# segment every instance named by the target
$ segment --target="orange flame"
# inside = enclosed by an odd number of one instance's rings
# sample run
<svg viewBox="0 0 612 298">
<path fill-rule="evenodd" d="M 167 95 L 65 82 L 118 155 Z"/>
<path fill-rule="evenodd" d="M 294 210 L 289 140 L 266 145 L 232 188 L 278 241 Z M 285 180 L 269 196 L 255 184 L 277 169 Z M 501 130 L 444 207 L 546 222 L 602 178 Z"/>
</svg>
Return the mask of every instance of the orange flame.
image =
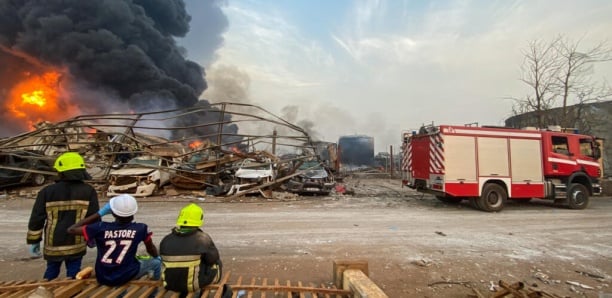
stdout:
<svg viewBox="0 0 612 298">
<path fill-rule="evenodd" d="M 193 150 L 200 148 L 203 144 L 203 142 L 198 140 L 194 141 L 190 143 L 189 142 L 189 147 Z"/>
<path fill-rule="evenodd" d="M 49 71 L 41 75 L 28 74 L 27 79 L 14 86 L 10 93 L 9 98 L 5 103 L 5 107 L 13 117 L 17 120 L 23 121 L 22 126 L 25 128 L 31 128 L 35 124 L 42 121 L 57 121 L 62 120 L 77 114 L 79 110 L 77 106 L 68 105 L 59 99 L 59 88 L 61 76 L 60 72 L 54 71 Z"/>
</svg>

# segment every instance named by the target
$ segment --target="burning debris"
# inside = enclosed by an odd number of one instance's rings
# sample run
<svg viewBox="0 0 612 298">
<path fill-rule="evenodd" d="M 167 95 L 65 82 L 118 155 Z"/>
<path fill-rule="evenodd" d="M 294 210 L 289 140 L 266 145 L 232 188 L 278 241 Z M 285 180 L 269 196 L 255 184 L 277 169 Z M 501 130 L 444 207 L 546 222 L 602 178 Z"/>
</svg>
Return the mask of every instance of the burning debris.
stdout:
<svg viewBox="0 0 612 298">
<path fill-rule="evenodd" d="M 321 163 L 307 133 L 300 128 L 256 106 L 243 104 L 221 103 L 183 109 L 144 113 L 84 115 L 56 123 L 44 122 L 37 123 L 35 131 L 0 140 L 0 153 L 5 155 L 24 151 L 41 153 L 35 158 L 52 161 L 63 152 L 75 151 L 84 156 L 93 183 L 100 185 L 110 197 L 124 192 L 137 196 L 148 196 L 160 193 L 164 185 L 171 184 L 177 188 L 205 190 L 208 194 L 237 196 L 252 193 L 260 193 L 267 197 L 272 189 L 280 189 L 283 183 L 302 172 L 295 173 L 305 160 L 311 165 Z M 194 116 L 202 121 L 194 125 L 184 125 L 193 122 Z M 35 170 L 21 169 L 26 172 L 39 173 Z M 52 172 L 44 172 L 49 177 Z"/>
<path fill-rule="evenodd" d="M 32 125 L 44 120 L 56 122 L 83 114 L 125 113 L 188 108 L 203 102 L 197 98 L 207 87 L 203 67 L 185 57 L 185 50 L 176 44 L 175 38 L 184 37 L 189 30 L 191 17 L 187 12 L 183 0 L 163 1 L 133 0 L 104 1 L 54 0 L 46 1 L 24 0 L 20 1 L 4 1 L 0 8 L 0 102 L 0 135 L 12 135 L 28 131 Z M 210 58 L 223 41 L 222 34 L 229 24 L 217 1 L 210 1 L 198 12 L 208 24 L 199 23 L 200 32 L 207 32 L 197 36 L 206 47 L 198 49 L 198 55 Z M 185 126 L 197 123 L 183 119 Z"/>
</svg>

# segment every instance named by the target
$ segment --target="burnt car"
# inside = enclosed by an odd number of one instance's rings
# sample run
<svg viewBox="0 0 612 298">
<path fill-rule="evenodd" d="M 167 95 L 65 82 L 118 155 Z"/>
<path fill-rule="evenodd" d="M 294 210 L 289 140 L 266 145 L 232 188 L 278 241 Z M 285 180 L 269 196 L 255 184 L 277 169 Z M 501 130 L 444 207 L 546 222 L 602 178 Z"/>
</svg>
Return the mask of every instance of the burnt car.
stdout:
<svg viewBox="0 0 612 298">
<path fill-rule="evenodd" d="M 174 172 L 172 159 L 163 158 L 156 156 L 148 155 L 144 155 L 133 158 L 119 168 L 110 172 L 109 177 L 110 184 L 107 190 L 107 196 L 110 197 L 122 194 L 129 194 L 136 197 L 145 197 L 153 195 L 163 186 L 170 183 L 171 172 Z"/>
<path fill-rule="evenodd" d="M 296 171 L 297 175 L 287 181 L 284 186 L 287 191 L 300 194 L 309 194 L 328 195 L 335 186 L 335 181 L 329 170 L 326 168 L 318 161 L 306 161 L 302 163 Z"/>
<path fill-rule="evenodd" d="M 240 162 L 239 166 L 234 175 L 235 177 L 235 182 L 228 191 L 227 195 L 232 195 L 244 192 L 247 194 L 258 193 L 267 198 L 271 196 L 271 193 L 267 192 L 270 189 L 263 186 L 270 183 L 276 179 L 276 172 L 272 163 L 269 159 L 259 161 L 255 159 L 247 158 Z"/>
<path fill-rule="evenodd" d="M 49 178 L 56 175 L 56 171 L 52 168 L 52 162 L 47 159 L 43 154 L 35 151 L 14 151 L 0 152 L 0 189 L 24 185 L 39 186 L 45 184 Z"/>
</svg>

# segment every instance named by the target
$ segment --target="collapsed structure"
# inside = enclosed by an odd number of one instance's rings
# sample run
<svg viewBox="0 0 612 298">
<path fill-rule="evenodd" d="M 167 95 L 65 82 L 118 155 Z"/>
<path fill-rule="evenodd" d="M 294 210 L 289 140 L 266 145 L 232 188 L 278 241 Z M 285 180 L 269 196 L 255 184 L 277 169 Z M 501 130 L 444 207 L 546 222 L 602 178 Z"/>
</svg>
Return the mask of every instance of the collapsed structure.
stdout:
<svg viewBox="0 0 612 298">
<path fill-rule="evenodd" d="M 283 187 L 284 182 L 300 174 L 295 171 L 306 161 L 315 161 L 320 164 L 319 154 L 306 131 L 257 106 L 237 103 L 220 103 L 181 109 L 141 113 L 84 115 L 56 123 L 44 122 L 36 124 L 36 130 L 0 140 L 0 156 L 16 155 L 24 159 L 49 164 L 61 153 L 69 151 L 79 152 L 85 159 L 92 183 L 100 185 L 108 195 L 127 193 L 137 196 L 147 196 L 157 193 L 165 184 L 171 184 L 178 188 L 203 190 L 212 195 L 230 194 L 236 196 L 254 192 L 268 196 L 270 190 Z M 0 170 L 16 171 L 22 174 L 19 182 L 25 183 L 35 176 L 51 177 L 56 174 L 48 168 L 18 167 L 2 164 Z M 254 167 L 265 167 L 268 171 L 254 171 Z"/>
</svg>

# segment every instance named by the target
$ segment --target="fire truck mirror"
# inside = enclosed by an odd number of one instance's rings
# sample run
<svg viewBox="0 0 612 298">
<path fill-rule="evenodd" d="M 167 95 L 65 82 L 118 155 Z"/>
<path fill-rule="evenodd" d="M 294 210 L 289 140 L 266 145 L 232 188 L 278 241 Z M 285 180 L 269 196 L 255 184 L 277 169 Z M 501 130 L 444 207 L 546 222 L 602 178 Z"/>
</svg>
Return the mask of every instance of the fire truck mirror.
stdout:
<svg viewBox="0 0 612 298">
<path fill-rule="evenodd" d="M 593 158 L 596 159 L 600 159 L 601 157 L 601 150 L 598 143 L 597 145 L 596 143 L 596 146 L 594 146 L 593 151 Z"/>
</svg>

